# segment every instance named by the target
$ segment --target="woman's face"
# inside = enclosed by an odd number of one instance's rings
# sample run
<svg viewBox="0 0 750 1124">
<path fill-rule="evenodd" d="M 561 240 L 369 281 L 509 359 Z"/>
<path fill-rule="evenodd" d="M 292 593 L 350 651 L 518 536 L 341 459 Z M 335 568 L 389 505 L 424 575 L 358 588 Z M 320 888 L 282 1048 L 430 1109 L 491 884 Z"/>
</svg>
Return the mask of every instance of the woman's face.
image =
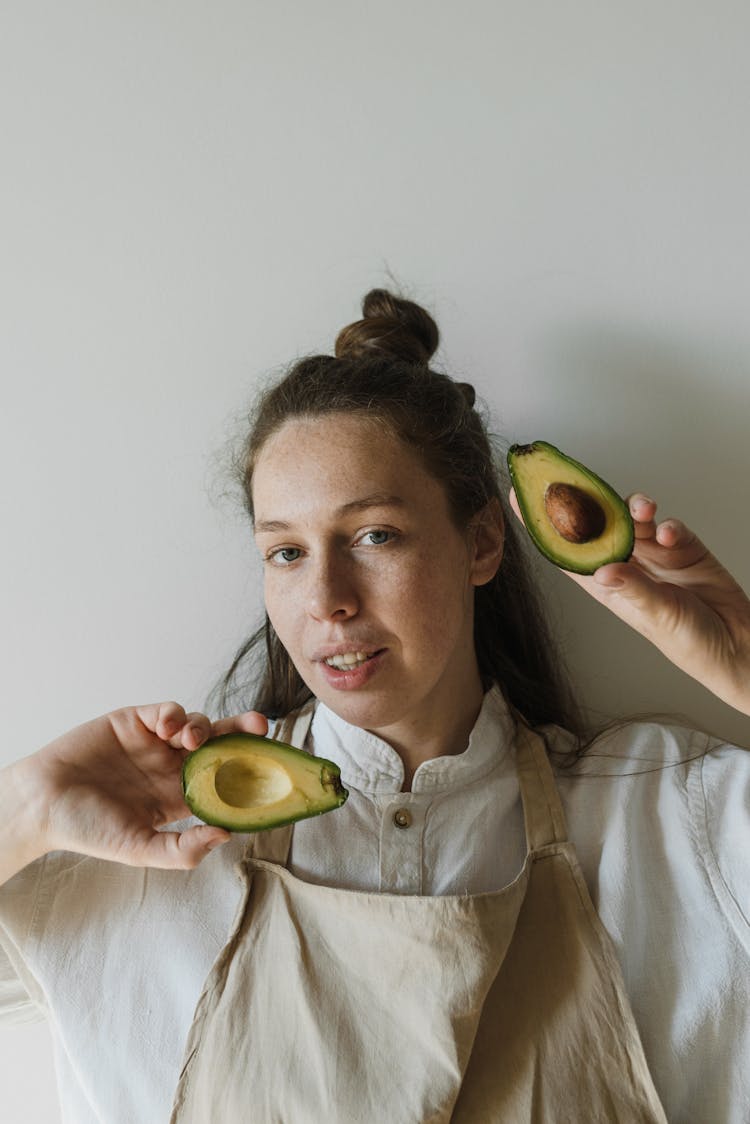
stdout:
<svg viewBox="0 0 750 1124">
<path fill-rule="evenodd" d="M 473 642 L 473 587 L 491 579 L 500 555 L 482 546 L 483 535 L 459 531 L 451 519 L 444 489 L 425 469 L 414 452 L 376 423 L 360 416 L 343 413 L 287 422 L 268 440 L 257 461 L 253 481 L 256 540 L 264 562 L 265 603 L 272 625 L 310 691 L 344 719 L 394 741 L 434 728 L 464 705 L 474 706 L 481 689 Z"/>
</svg>

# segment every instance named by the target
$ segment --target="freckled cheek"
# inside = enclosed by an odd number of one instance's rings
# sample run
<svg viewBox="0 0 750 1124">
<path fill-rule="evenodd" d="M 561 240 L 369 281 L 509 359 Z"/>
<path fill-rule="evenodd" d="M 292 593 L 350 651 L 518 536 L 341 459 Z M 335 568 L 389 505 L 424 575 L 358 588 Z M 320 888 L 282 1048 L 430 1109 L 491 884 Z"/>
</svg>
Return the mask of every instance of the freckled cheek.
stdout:
<svg viewBox="0 0 750 1124">
<path fill-rule="evenodd" d="M 405 637 L 410 635 L 414 643 L 421 646 L 444 642 L 449 637 L 455 637 L 461 629 L 470 613 L 473 602 L 473 590 L 462 590 L 461 575 L 457 572 L 434 571 L 426 565 L 413 572 L 394 577 L 389 597 L 391 617 L 397 631 Z"/>
<path fill-rule="evenodd" d="M 290 651 L 289 644 L 293 645 L 294 637 L 299 631 L 295 624 L 301 612 L 294 596 L 281 585 L 276 574 L 272 574 L 264 579 L 264 601 L 267 614 L 278 636 Z"/>
</svg>

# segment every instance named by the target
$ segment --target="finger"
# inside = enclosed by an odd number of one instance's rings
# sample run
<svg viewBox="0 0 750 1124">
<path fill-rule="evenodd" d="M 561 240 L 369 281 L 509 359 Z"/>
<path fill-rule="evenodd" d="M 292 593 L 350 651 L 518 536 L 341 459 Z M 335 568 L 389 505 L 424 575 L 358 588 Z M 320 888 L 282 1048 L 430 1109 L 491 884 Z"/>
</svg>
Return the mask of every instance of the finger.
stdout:
<svg viewBox="0 0 750 1124">
<path fill-rule="evenodd" d="M 657 507 L 656 503 L 643 493 L 635 493 L 627 497 L 626 501 L 634 524 L 635 538 L 640 539 L 654 538 L 656 526 L 654 521 Z"/>
<path fill-rule="evenodd" d="M 154 832 L 145 840 L 142 847 L 133 853 L 133 865 L 170 869 L 193 869 L 213 850 L 230 839 L 232 835 L 223 829 L 207 825 L 198 825 L 181 832 Z"/>
<path fill-rule="evenodd" d="M 627 562 L 625 563 L 609 563 L 598 568 L 593 574 L 583 575 L 570 571 L 563 571 L 574 583 L 578 585 L 598 601 L 614 609 L 614 598 L 616 593 L 625 588 L 627 583 L 634 580 L 632 571 L 640 569 L 636 563 Z"/>
<path fill-rule="evenodd" d="M 518 502 L 517 496 L 514 488 L 511 488 L 509 492 L 509 502 L 512 509 L 517 518 L 522 522 L 524 522 L 523 517 Z"/>
<path fill-rule="evenodd" d="M 629 567 L 626 563 L 610 563 L 598 568 L 593 575 L 593 579 L 596 584 L 607 590 L 615 590 L 623 588 L 629 577 L 629 570 L 633 567 Z"/>
<path fill-rule="evenodd" d="M 206 715 L 199 712 L 191 712 L 186 714 L 184 724 L 170 740 L 170 744 L 175 748 L 192 751 L 199 747 L 212 734 L 212 723 Z"/>
<path fill-rule="evenodd" d="M 644 521 L 652 520 L 655 514 L 657 506 L 656 502 L 644 493 L 637 492 L 631 494 L 626 498 L 626 502 L 633 517 Z"/>
<path fill-rule="evenodd" d="M 212 730 L 213 736 L 229 733 L 244 732 L 265 736 L 268 731 L 268 718 L 256 711 L 249 711 L 238 715 L 220 719 L 213 723 Z"/>
<path fill-rule="evenodd" d="M 653 576 L 670 580 L 677 570 L 684 573 L 692 570 L 700 580 L 702 574 L 695 567 L 709 558 L 708 549 L 695 533 L 680 520 L 669 518 L 654 527 L 654 537 L 648 540 L 644 539 L 636 542 L 633 557 Z"/>
<path fill-rule="evenodd" d="M 697 542 L 697 536 L 680 520 L 670 518 L 660 523 L 656 529 L 656 538 L 660 545 L 672 549 L 690 546 Z"/>
<path fill-rule="evenodd" d="M 184 708 L 179 704 L 173 701 L 169 701 L 135 707 L 135 712 L 142 723 L 153 733 L 162 740 L 167 741 L 185 725 L 186 715 Z"/>
</svg>

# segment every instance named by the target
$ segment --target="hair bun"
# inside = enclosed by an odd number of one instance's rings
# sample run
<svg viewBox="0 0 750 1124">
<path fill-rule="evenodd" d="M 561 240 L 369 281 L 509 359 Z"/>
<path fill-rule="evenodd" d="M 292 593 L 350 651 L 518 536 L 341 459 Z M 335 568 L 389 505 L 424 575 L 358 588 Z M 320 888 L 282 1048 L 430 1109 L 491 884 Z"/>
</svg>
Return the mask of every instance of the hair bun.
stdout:
<svg viewBox="0 0 750 1124">
<path fill-rule="evenodd" d="M 460 382 L 456 384 L 463 396 L 468 407 L 471 408 L 474 406 L 476 399 L 476 393 L 473 385 L 467 382 Z"/>
<path fill-rule="evenodd" d="M 334 356 L 356 358 L 375 353 L 426 366 L 439 345 L 439 333 L 436 322 L 428 312 L 416 303 L 393 294 L 384 289 L 373 289 L 364 297 L 362 305 L 363 318 L 343 328 L 336 338 Z"/>
</svg>

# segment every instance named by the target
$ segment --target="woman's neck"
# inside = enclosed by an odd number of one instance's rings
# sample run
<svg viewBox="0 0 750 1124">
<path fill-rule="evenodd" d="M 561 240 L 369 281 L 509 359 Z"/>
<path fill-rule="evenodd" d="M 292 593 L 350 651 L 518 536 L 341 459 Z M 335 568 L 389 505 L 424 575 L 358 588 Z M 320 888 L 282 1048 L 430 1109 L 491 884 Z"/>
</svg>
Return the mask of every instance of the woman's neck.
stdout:
<svg viewBox="0 0 750 1124">
<path fill-rule="evenodd" d="M 478 676 L 471 692 L 465 694 L 460 703 L 442 714 L 437 706 L 431 716 L 424 715 L 373 731 L 390 745 L 400 755 L 404 768 L 404 779 L 402 791 L 410 791 L 414 775 L 418 767 L 426 761 L 444 756 L 452 756 L 464 752 L 468 745 L 470 734 L 476 722 L 483 703 L 484 693 Z"/>
</svg>

